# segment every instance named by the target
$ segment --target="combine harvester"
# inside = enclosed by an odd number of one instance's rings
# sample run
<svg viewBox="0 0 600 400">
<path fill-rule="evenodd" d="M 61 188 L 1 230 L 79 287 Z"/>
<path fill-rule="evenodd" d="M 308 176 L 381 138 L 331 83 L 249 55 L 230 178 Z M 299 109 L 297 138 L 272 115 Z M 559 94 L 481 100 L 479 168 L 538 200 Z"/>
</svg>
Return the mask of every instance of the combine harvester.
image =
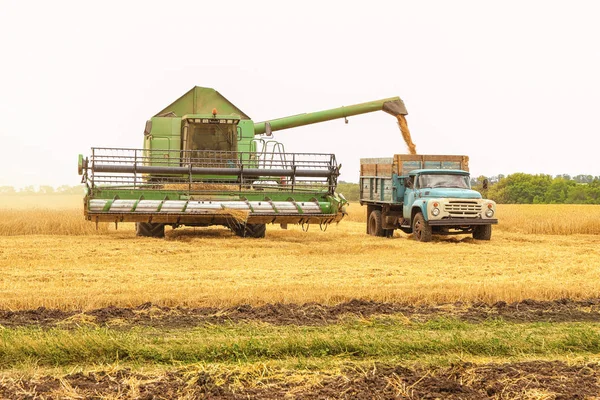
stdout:
<svg viewBox="0 0 600 400">
<path fill-rule="evenodd" d="M 97 222 L 135 222 L 137 236 L 164 237 L 164 227 L 221 225 L 230 228 L 237 236 L 263 238 L 267 223 L 278 223 L 285 229 L 288 224 L 319 224 L 322 228 L 343 218 L 347 202 L 342 195 L 335 192 L 340 169 L 333 154 L 285 153 L 283 144 L 269 139 L 275 131 L 382 110 L 396 117 L 408 114 L 402 100 L 397 97 L 256 123 L 214 89 L 195 87 L 146 122 L 143 149 L 107 148 L 92 148 L 90 157 L 79 156 L 78 169 L 86 188 L 84 211 L 86 220 Z"/>
</svg>

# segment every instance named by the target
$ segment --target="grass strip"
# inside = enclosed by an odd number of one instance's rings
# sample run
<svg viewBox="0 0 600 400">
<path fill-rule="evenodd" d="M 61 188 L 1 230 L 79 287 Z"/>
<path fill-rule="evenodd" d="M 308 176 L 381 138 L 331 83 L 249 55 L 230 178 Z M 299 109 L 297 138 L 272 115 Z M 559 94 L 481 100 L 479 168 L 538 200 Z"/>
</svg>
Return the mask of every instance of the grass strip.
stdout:
<svg viewBox="0 0 600 400">
<path fill-rule="evenodd" d="M 600 353 L 600 323 L 575 323 L 553 324 L 546 323 L 514 324 L 499 321 L 471 324 L 449 319 L 440 319 L 420 324 L 409 324 L 394 318 L 365 320 L 351 320 L 341 324 L 318 327 L 274 326 L 263 324 L 240 324 L 205 326 L 191 329 L 169 330 L 138 328 L 128 330 L 99 327 L 82 327 L 75 329 L 41 329 L 32 327 L 0 330 L 0 365 L 5 368 L 21 365 L 58 366 L 123 362 L 178 365 L 202 362 L 250 362 L 296 358 L 320 358 L 337 357 L 355 361 L 377 357 L 411 360 L 428 357 L 460 354 L 472 357 L 528 357 L 573 356 Z"/>
</svg>

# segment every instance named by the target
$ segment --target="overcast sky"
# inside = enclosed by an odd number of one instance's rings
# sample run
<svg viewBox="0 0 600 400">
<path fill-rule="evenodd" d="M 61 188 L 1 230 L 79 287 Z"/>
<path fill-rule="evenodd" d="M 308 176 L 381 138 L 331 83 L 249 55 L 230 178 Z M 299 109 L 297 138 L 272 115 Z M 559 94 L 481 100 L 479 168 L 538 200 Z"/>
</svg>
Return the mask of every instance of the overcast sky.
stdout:
<svg viewBox="0 0 600 400">
<path fill-rule="evenodd" d="M 0 65 L 0 185 L 77 185 L 76 161 L 79 153 L 88 154 L 90 147 L 141 147 L 145 121 L 195 85 L 213 87 L 257 121 L 400 95 L 409 110 L 407 118 L 419 154 L 465 154 L 471 157 L 471 172 L 476 175 L 528 173 L 600 175 L 599 147 L 600 127 L 600 27 L 597 1 L 361 1 L 210 1 L 170 2 L 0 1 L 0 38 L 2 55 Z M 360 157 L 389 156 L 406 151 L 394 117 L 380 112 L 350 118 L 347 126 L 340 120 L 283 131 L 274 135 L 292 152 L 333 152 L 343 165 L 341 179 L 357 182 Z"/>
</svg>

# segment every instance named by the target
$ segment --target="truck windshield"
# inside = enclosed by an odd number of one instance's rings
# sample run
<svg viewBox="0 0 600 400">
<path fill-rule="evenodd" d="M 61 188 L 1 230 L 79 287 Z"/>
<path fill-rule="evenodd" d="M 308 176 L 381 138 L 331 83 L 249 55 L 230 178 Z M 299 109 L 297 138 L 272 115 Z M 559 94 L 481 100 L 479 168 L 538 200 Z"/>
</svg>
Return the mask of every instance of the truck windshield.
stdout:
<svg viewBox="0 0 600 400">
<path fill-rule="evenodd" d="M 449 174 L 421 174 L 418 178 L 418 188 L 438 188 L 442 187 L 447 188 L 457 188 L 470 189 L 470 181 L 468 175 Z"/>
</svg>

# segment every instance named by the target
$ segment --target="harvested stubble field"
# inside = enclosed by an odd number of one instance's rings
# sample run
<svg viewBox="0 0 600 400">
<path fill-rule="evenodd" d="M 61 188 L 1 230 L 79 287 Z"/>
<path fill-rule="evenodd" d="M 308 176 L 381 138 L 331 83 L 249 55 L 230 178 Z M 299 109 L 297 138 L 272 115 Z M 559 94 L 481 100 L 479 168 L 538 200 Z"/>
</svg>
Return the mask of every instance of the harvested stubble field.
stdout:
<svg viewBox="0 0 600 400">
<path fill-rule="evenodd" d="M 400 232 L 392 239 L 373 238 L 365 234 L 364 211 L 359 205 L 351 205 L 349 218 L 321 233 L 317 225 L 304 232 L 295 226 L 286 231 L 270 225 L 264 240 L 238 238 L 225 228 L 208 228 L 168 230 L 166 240 L 136 238 L 131 224 L 121 224 L 116 231 L 114 224 L 101 224 L 97 232 L 94 224 L 83 220 L 80 199 L 75 196 L 60 199 L 49 197 L 37 203 L 54 209 L 30 209 L 29 199 L 5 197 L 0 204 L 13 200 L 14 208 L 0 211 L 0 269 L 0 308 L 14 310 L 44 307 L 65 310 L 92 309 L 111 305 L 125 307 L 150 302 L 161 306 L 224 307 L 241 304 L 292 303 L 316 302 L 330 305 L 354 299 L 407 303 L 486 302 L 600 297 L 600 206 L 499 206 L 500 225 L 496 227 L 491 242 L 480 242 L 464 236 L 441 238 L 429 244 L 418 243 Z"/>
<path fill-rule="evenodd" d="M 600 206 L 555 206 L 499 205 L 499 220 L 489 243 L 461 236 L 436 239 L 433 243 L 419 243 L 399 232 L 392 240 L 366 236 L 364 209 L 354 203 L 347 219 L 323 232 L 313 225 L 307 233 L 296 227 L 285 230 L 269 226 L 265 240 L 244 239 L 218 228 L 168 230 L 166 239 L 136 238 L 132 225 L 100 224 L 99 229 L 82 218 L 80 196 L 0 196 L 0 327 L 1 397 L 12 398 L 227 398 L 437 398 L 596 398 L 600 392 Z"/>
</svg>

